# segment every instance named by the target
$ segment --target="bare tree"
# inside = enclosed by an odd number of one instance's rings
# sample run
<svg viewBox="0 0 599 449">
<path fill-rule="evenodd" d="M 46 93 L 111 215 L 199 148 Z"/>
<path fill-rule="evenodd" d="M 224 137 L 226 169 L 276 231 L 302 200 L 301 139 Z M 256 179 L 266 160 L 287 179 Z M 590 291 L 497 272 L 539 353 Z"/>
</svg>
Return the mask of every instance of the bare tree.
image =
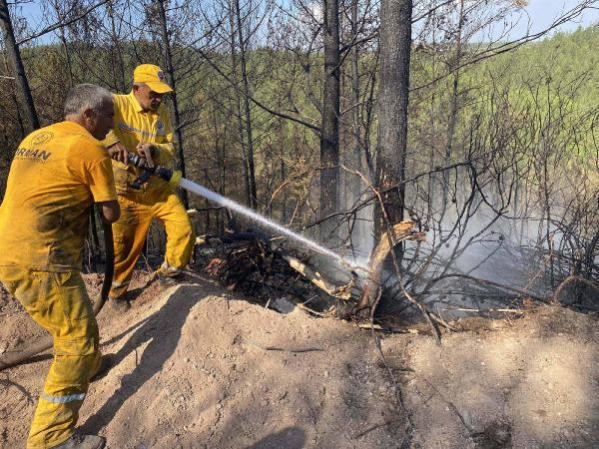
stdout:
<svg viewBox="0 0 599 449">
<path fill-rule="evenodd" d="M 26 113 L 30 130 L 38 129 L 40 126 L 32 95 L 28 80 L 25 71 L 19 48 L 16 41 L 11 19 L 9 12 L 8 4 L 6 0 L 0 0 L 0 23 L 3 29 L 6 48 L 8 55 L 8 60 L 15 77 Z"/>
<path fill-rule="evenodd" d="M 412 12 L 412 0 L 382 0 L 380 10 L 380 84 L 378 100 L 378 108 L 379 128 L 377 150 L 377 166 L 376 187 L 383 192 L 383 204 L 377 204 L 375 212 L 375 221 L 377 236 L 386 231 L 386 219 L 393 224 L 403 220 L 405 203 L 405 174 L 407 143 L 410 57 L 411 50 Z"/>
<path fill-rule="evenodd" d="M 168 81 L 173 90 L 171 97 L 173 108 L 174 122 L 173 122 L 176 138 L 176 144 L 178 152 L 178 164 L 183 176 L 186 177 L 186 171 L 183 134 L 181 126 L 181 116 L 177 96 L 177 80 L 175 74 L 175 69 L 173 63 L 171 38 L 168 27 L 166 0 L 156 0 L 155 6 L 157 11 L 157 15 L 161 37 L 164 63 Z M 190 207 L 187 192 L 183 189 L 181 192 L 182 200 L 186 208 Z"/>
<path fill-rule="evenodd" d="M 320 180 L 320 213 L 323 218 L 337 211 L 339 200 L 339 137 L 340 93 L 340 66 L 341 62 L 339 44 L 340 40 L 339 33 L 339 7 L 338 0 L 324 0 L 324 81 L 322 101 L 322 118 L 320 148 L 321 175 Z M 327 240 L 331 239 L 334 244 L 337 224 L 330 220 L 324 222 L 321 228 L 321 240 Z"/>
<path fill-rule="evenodd" d="M 257 209 L 257 193 L 254 160 L 254 143 L 250 101 L 251 93 L 247 62 L 247 56 L 249 36 L 245 35 L 245 31 L 248 27 L 246 21 L 243 16 L 239 0 L 230 0 L 228 7 L 229 11 L 231 60 L 232 66 L 232 76 L 240 88 L 235 92 L 235 110 L 237 118 L 240 139 L 242 160 L 242 172 L 244 180 L 246 203 L 251 208 Z"/>
</svg>

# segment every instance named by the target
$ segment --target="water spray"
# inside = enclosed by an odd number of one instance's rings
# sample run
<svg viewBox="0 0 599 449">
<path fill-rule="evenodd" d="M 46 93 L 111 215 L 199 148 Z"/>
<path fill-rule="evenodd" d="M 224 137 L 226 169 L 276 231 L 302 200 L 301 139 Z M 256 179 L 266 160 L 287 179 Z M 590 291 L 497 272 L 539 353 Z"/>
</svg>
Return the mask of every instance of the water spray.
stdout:
<svg viewBox="0 0 599 449">
<path fill-rule="evenodd" d="M 182 177 L 181 172 L 172 170 L 159 166 L 149 166 L 145 159 L 135 154 L 129 154 L 129 162 L 133 165 L 146 171 L 134 182 L 133 187 L 138 188 L 152 175 L 156 175 L 170 183 L 171 185 L 180 187 L 196 195 L 201 196 L 219 205 L 232 210 L 250 219 L 277 234 L 282 235 L 297 243 L 331 259 L 332 259 L 355 274 L 359 271 L 365 272 L 366 268 L 351 261 L 312 240 L 301 235 L 261 215 L 255 211 L 217 193 L 199 184 Z"/>
<path fill-rule="evenodd" d="M 368 269 L 347 259 L 312 240 L 290 230 L 281 225 L 234 201 L 216 193 L 205 187 L 182 177 L 181 172 L 172 170 L 159 166 L 150 166 L 145 159 L 135 154 L 128 154 L 129 163 L 144 170 L 140 176 L 133 182 L 132 187 L 138 189 L 153 175 L 162 178 L 174 186 L 178 186 L 192 193 L 203 197 L 226 208 L 233 210 L 276 233 L 282 235 L 299 244 L 331 259 L 350 271 L 353 280 L 347 285 L 360 284 L 366 280 L 364 276 L 369 273 Z M 52 347 L 52 342 L 49 337 L 23 350 L 0 357 L 0 371 L 23 363 L 31 359 L 35 355 Z M 112 280 L 113 256 L 111 227 L 105 223 L 104 230 L 107 258 L 106 263 L 107 269 L 100 300 L 94 304 L 94 314 L 99 313 L 105 303 Z M 316 273 L 312 282 L 332 295 L 340 297 L 349 293 L 334 291 L 334 286 L 329 285 Z M 302 265 L 302 270 L 308 270 L 303 263 L 294 259 L 289 264 Z"/>
</svg>

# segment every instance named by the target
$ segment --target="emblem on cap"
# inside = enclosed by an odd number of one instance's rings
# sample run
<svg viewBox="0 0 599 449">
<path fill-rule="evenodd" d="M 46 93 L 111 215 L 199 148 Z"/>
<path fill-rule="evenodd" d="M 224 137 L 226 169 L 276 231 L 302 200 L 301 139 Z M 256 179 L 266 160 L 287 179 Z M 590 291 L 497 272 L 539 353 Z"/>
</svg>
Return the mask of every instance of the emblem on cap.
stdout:
<svg viewBox="0 0 599 449">
<path fill-rule="evenodd" d="M 158 71 L 157 75 L 160 81 L 164 81 L 165 76 L 164 75 L 163 71 Z"/>
</svg>

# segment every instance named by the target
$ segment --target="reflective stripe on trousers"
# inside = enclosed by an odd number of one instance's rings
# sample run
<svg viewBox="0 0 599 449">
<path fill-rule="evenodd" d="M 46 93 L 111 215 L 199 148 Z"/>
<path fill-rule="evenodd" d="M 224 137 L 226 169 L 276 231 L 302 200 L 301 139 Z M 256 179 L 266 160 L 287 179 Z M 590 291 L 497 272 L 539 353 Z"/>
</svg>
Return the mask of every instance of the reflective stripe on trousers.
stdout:
<svg viewBox="0 0 599 449">
<path fill-rule="evenodd" d="M 70 402 L 79 401 L 83 401 L 86 395 L 83 393 L 79 394 L 75 394 L 64 396 L 49 396 L 42 392 L 41 398 L 44 400 L 49 402 L 62 404 Z"/>
</svg>

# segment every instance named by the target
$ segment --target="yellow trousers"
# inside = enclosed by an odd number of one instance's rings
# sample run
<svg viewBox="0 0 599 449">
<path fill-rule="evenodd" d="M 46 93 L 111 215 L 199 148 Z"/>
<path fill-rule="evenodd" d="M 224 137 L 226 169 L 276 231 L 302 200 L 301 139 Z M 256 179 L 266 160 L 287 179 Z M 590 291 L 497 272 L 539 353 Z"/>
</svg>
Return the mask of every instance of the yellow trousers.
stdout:
<svg viewBox="0 0 599 449">
<path fill-rule="evenodd" d="M 79 411 L 87 392 L 90 379 L 100 367 L 99 336 L 98 328 L 84 283 L 78 271 L 54 273 L 50 272 L 29 271 L 26 267 L 4 266 L 0 269 L 0 281 L 12 295 L 16 297 L 35 322 L 48 331 L 53 336 L 54 359 L 38 402 L 27 442 L 27 449 L 45 449 L 55 447 L 70 438 L 74 431 Z"/>
<path fill-rule="evenodd" d="M 180 269 L 186 266 L 190 261 L 195 239 L 190 220 L 178 196 L 173 192 L 166 192 L 153 201 L 150 195 L 145 195 L 141 193 L 134 193 L 118 196 L 121 213 L 119 220 L 112 225 L 113 233 L 115 257 L 115 264 L 114 279 L 109 297 L 115 299 L 123 296 L 127 291 L 134 268 L 139 258 L 153 218 L 157 219 L 164 225 L 167 237 L 164 264 L 165 268 Z"/>
</svg>

